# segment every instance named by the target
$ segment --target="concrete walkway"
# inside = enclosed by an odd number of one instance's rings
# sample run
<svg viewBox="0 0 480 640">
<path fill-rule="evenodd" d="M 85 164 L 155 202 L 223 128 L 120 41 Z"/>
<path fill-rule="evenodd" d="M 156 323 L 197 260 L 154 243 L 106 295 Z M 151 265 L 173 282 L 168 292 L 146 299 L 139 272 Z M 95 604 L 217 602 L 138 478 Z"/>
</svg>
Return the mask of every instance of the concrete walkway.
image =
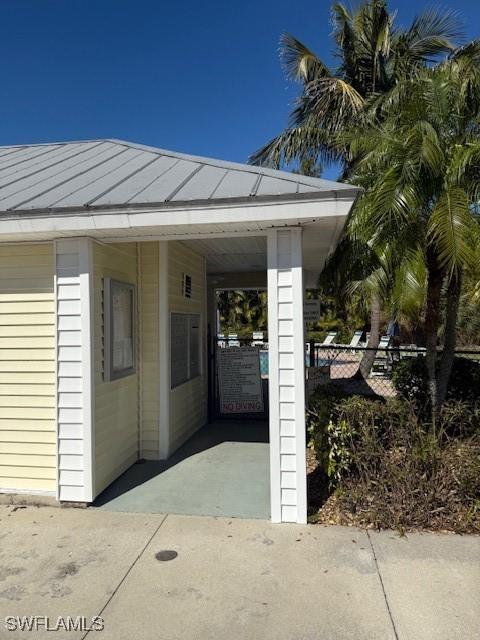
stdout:
<svg viewBox="0 0 480 640">
<path fill-rule="evenodd" d="M 112 511 L 152 513 L 173 513 L 191 515 L 206 515 L 270 519 L 268 423 L 254 421 L 239 421 L 231 420 L 208 425 L 197 431 L 167 462 L 150 462 L 135 464 L 98 497 L 94 505 L 99 508 Z"/>
<path fill-rule="evenodd" d="M 370 534 L 351 528 L 269 524 L 263 521 L 189 516 L 114 513 L 92 509 L 16 508 L 0 505 L 0 638 L 39 638 L 123 640 L 248 639 L 287 640 L 474 640 L 480 636 L 480 538 L 471 536 L 412 535 L 403 540 L 390 532 Z M 5 616 L 48 616 L 50 626 L 56 625 L 58 616 L 102 616 L 105 627 L 103 631 L 16 632 L 3 630 Z M 158 561 L 155 554 L 164 550 L 178 553 L 171 561 Z"/>
</svg>

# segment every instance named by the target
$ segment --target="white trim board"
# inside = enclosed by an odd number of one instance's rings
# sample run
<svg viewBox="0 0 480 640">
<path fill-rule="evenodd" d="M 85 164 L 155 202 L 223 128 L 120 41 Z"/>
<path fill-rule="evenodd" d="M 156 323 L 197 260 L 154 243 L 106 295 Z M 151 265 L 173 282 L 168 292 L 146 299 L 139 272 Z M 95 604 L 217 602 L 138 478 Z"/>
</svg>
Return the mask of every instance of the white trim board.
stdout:
<svg viewBox="0 0 480 640">
<path fill-rule="evenodd" d="M 291 202 L 279 203 L 246 204 L 242 206 L 217 206 L 177 209 L 156 209 L 129 211 L 90 212 L 80 211 L 66 214 L 52 211 L 45 215 L 24 213 L 9 217 L 0 217 L 0 234 L 7 235 L 24 235 L 59 234 L 66 233 L 73 236 L 99 235 L 111 230 L 113 238 L 115 230 L 124 230 L 135 236 L 132 230 L 145 228 L 161 230 L 166 227 L 186 227 L 185 235 L 194 235 L 200 233 L 209 225 L 225 226 L 232 232 L 237 224 L 238 231 L 245 231 L 245 224 L 255 225 L 258 230 L 287 225 L 300 224 L 305 221 L 313 222 L 328 218 L 347 217 L 355 198 L 351 195 L 311 201 L 300 200 Z"/>
<path fill-rule="evenodd" d="M 94 498 L 94 442 L 93 335 L 92 327 L 93 307 L 92 283 L 93 263 L 92 240 L 85 238 L 55 241 L 55 293 L 57 384 L 57 458 L 58 462 L 57 485 L 57 500 L 62 501 L 92 502 Z"/>
</svg>

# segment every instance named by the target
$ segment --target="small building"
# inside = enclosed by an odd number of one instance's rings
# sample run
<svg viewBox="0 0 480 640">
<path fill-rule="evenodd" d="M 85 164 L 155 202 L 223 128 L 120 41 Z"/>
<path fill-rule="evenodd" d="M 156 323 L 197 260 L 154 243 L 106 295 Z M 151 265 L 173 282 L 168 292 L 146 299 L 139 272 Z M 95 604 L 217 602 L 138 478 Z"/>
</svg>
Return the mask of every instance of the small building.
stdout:
<svg viewBox="0 0 480 640">
<path fill-rule="evenodd" d="M 52 496 L 60 502 L 90 503 L 139 458 L 165 460 L 208 420 L 208 389 L 207 334 L 215 331 L 215 311 L 212 293 L 218 280 L 238 289 L 257 280 L 268 288 L 270 487 L 272 521 L 306 522 L 304 289 L 315 284 L 325 259 L 335 247 L 358 190 L 350 186 L 301 175 L 181 154 L 117 140 L 99 140 L 64 143 L 0 147 L 0 492 Z"/>
</svg>

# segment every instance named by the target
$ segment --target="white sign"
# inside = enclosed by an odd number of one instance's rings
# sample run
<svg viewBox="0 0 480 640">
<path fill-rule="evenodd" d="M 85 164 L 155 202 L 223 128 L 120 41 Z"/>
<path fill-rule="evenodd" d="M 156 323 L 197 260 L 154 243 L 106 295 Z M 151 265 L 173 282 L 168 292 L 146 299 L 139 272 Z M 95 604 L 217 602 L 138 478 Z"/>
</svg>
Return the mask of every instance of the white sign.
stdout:
<svg viewBox="0 0 480 640">
<path fill-rule="evenodd" d="M 224 414 L 245 413 L 258 413 L 264 410 L 262 386 L 260 371 L 259 350 L 254 347 L 221 348 L 217 350 L 218 356 L 218 368 L 220 399 L 220 412 Z"/>
<path fill-rule="evenodd" d="M 320 300 L 304 300 L 304 322 L 317 322 L 320 318 Z"/>
</svg>

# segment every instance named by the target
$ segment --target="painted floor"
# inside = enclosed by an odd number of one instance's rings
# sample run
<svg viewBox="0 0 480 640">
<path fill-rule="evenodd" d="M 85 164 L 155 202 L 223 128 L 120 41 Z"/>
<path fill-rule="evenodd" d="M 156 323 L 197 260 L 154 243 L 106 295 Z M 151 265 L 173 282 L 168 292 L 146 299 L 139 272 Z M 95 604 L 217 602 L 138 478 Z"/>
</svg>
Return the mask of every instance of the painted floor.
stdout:
<svg viewBox="0 0 480 640">
<path fill-rule="evenodd" d="M 147 513 L 171 513 L 193 515 L 238 517 L 268 519 L 270 514 L 268 424 L 261 422 L 231 420 L 205 426 L 195 434 L 166 462 L 147 462 L 133 465 L 97 498 L 94 506 L 102 510 Z"/>
<path fill-rule="evenodd" d="M 480 536 L 410 534 L 402 539 L 392 531 L 368 532 L 349 527 L 325 527 L 317 525 L 276 525 L 259 520 L 136 513 L 116 513 L 94 509 L 0 506 L 0 638 L 27 640 L 244 640 L 474 640 L 480 639 Z M 45 627 L 58 628 L 69 616 L 82 624 L 74 630 L 50 632 Z M 37 616 L 33 631 L 21 631 L 18 616 Z M 100 616 L 105 630 L 87 632 L 95 616 Z"/>
</svg>

